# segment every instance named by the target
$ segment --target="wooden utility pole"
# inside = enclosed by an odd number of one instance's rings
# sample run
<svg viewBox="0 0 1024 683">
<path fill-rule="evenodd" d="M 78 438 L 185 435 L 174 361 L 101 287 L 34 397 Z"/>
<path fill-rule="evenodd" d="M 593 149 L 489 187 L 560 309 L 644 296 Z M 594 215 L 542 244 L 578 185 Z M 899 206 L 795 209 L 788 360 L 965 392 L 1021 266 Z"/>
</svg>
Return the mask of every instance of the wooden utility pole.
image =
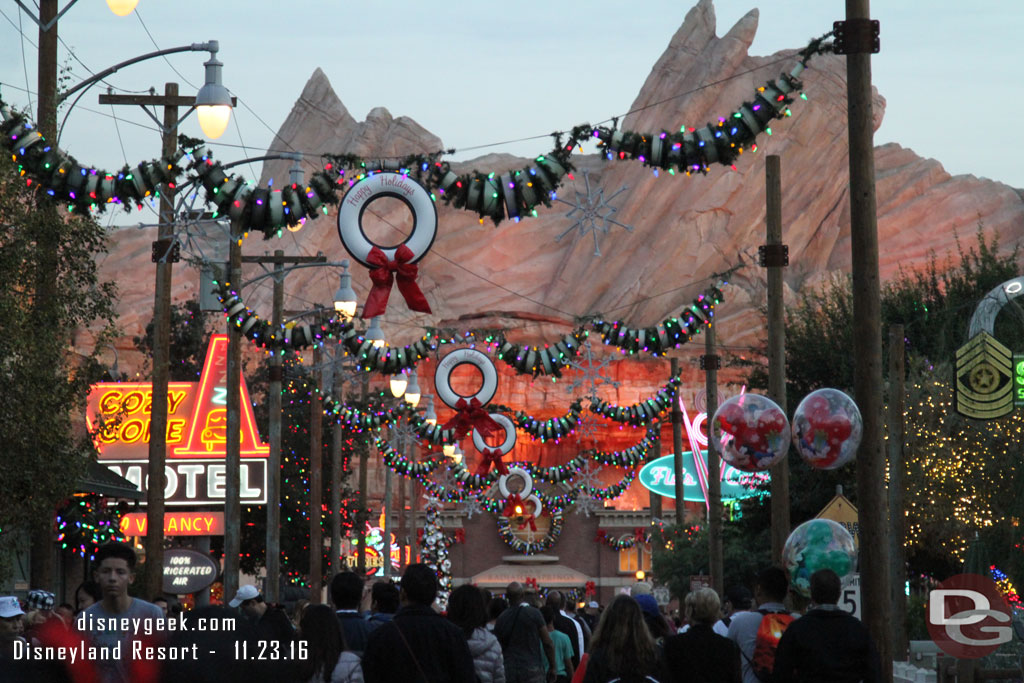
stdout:
<svg viewBox="0 0 1024 683">
<path fill-rule="evenodd" d="M 369 444 L 367 444 L 360 454 L 359 472 L 358 510 L 356 512 L 357 538 L 357 572 L 360 577 L 366 577 L 366 522 L 368 518 L 367 504 L 368 468 Z M 369 373 L 361 373 L 362 380 L 361 397 L 362 405 L 366 405 L 369 392 Z"/>
<path fill-rule="evenodd" d="M 224 539 L 223 588 L 225 600 L 231 600 L 238 591 L 240 567 L 240 505 L 241 369 L 241 332 L 230 318 L 227 322 L 228 338 L 226 415 L 225 482 L 225 528 Z M 244 227 L 239 219 L 233 219 L 230 228 L 229 259 L 229 282 L 237 291 L 241 285 L 241 243 Z"/>
<path fill-rule="evenodd" d="M 677 526 L 682 527 L 685 523 L 685 501 L 684 497 L 685 489 L 684 485 L 685 475 L 683 463 L 682 428 L 682 416 L 678 400 L 674 400 L 672 404 L 671 418 L 673 451 L 673 469 L 675 473 L 675 521 Z M 674 377 L 680 374 L 678 358 L 670 358 L 670 373 Z"/>
<path fill-rule="evenodd" d="M 889 624 L 890 610 L 889 551 L 887 501 L 885 490 L 885 455 L 883 441 L 883 423 L 880 287 L 874 165 L 871 60 L 873 31 L 869 0 L 846 0 L 846 20 L 842 26 L 844 47 L 840 52 L 846 54 L 847 71 L 851 238 L 853 289 L 853 341 L 855 399 L 863 418 L 864 430 L 857 460 L 857 489 L 860 530 L 860 565 L 863 620 L 878 647 L 883 669 L 883 680 L 890 680 L 892 673 L 892 645 Z"/>
<path fill-rule="evenodd" d="M 323 371 L 320 367 L 323 355 L 318 346 L 313 346 L 313 385 L 310 396 L 310 466 L 309 487 L 310 491 L 309 510 L 310 536 L 309 540 L 310 602 L 314 604 L 320 604 L 322 600 L 323 569 L 322 564 L 323 545 L 322 536 L 322 470 L 323 438 L 322 429 L 323 411 L 321 387 L 323 378 Z"/>
<path fill-rule="evenodd" d="M 720 367 L 720 359 L 716 352 L 716 326 L 713 324 L 705 329 L 705 355 L 702 362 L 705 370 L 706 417 L 705 424 L 709 435 L 707 449 L 709 536 L 709 565 L 713 588 L 720 596 L 724 595 L 723 522 L 723 509 L 721 501 L 721 464 L 716 442 L 711 436 L 711 420 L 718 408 L 717 371 Z"/>
<path fill-rule="evenodd" d="M 888 425 L 889 521 L 892 604 L 892 632 L 893 654 L 896 660 L 905 661 L 908 655 L 908 640 L 906 628 L 907 598 L 905 594 L 906 571 L 904 542 L 905 536 L 903 498 L 903 469 L 905 370 L 905 353 L 904 328 L 901 323 L 889 326 L 889 368 Z"/>
<path fill-rule="evenodd" d="M 780 406 L 785 414 L 787 408 L 785 378 L 785 324 L 783 300 L 783 277 L 782 270 L 788 263 L 788 247 L 782 244 L 782 214 L 781 171 L 780 156 L 770 154 L 766 159 L 766 245 L 761 250 L 761 265 L 767 268 L 769 397 Z M 783 548 L 790 532 L 789 470 L 788 457 L 783 457 L 779 463 L 771 468 L 771 551 L 773 564 L 780 566 Z"/>
<path fill-rule="evenodd" d="M 663 496 L 652 491 L 649 491 L 649 502 L 652 517 L 661 519 L 663 515 Z M 647 462 L 654 461 L 661 457 L 660 424 L 659 427 L 659 437 L 653 442 Z"/>
<path fill-rule="evenodd" d="M 37 98 L 37 124 L 42 135 L 49 141 L 56 140 L 58 18 L 58 0 L 39 0 L 39 22 Z M 59 245 L 57 232 L 51 227 L 45 227 L 34 234 L 39 252 L 35 275 L 34 319 L 48 331 L 55 330 L 59 324 L 56 308 L 59 304 L 56 287 Z M 41 514 L 32 526 L 30 553 L 30 587 L 55 591 L 54 562 L 54 516 Z M 57 373 L 61 365 L 60 354 L 64 351 L 51 344 L 41 344 L 37 356 L 29 361 L 37 364 L 41 371 Z M 39 222 L 40 226 L 54 226 L 62 219 L 55 208 L 43 201 L 38 209 L 47 214 L 47 219 Z"/>
<path fill-rule="evenodd" d="M 148 456 L 149 484 L 147 490 L 147 532 L 145 540 L 146 560 L 143 571 L 144 595 L 152 596 L 162 592 L 165 499 L 164 497 L 168 411 L 168 391 L 170 364 L 170 334 L 172 267 L 179 259 L 179 248 L 175 241 L 174 188 L 165 185 L 161 189 L 157 240 L 152 245 L 156 274 L 154 299 L 152 353 L 153 360 L 151 418 Z M 162 142 L 162 157 L 172 157 L 177 149 L 178 108 L 193 106 L 195 98 L 180 96 L 178 83 L 166 83 L 164 95 L 100 95 L 99 104 L 163 107 Z"/>
<path fill-rule="evenodd" d="M 384 512 L 383 528 L 384 546 L 385 550 L 382 559 L 382 573 L 385 581 L 389 580 L 392 574 L 391 559 L 391 536 L 393 528 L 391 521 L 392 515 L 393 482 L 394 478 L 393 473 L 390 467 L 385 467 L 385 488 L 382 508 Z M 393 430 L 398 452 L 405 457 L 405 437 Z"/>
<path fill-rule="evenodd" d="M 331 476 L 330 487 L 331 503 L 330 530 L 331 536 L 330 571 L 332 575 L 344 570 L 344 562 L 341 550 L 341 508 L 342 504 L 341 487 L 342 472 L 343 466 L 342 461 L 343 427 L 340 421 L 336 421 L 332 426 L 332 435 L 330 455 L 330 468 Z M 343 403 L 344 393 L 344 378 L 341 371 L 341 361 L 342 355 L 340 346 L 335 347 L 333 382 L 332 393 L 337 401 Z"/>
<path fill-rule="evenodd" d="M 281 469 L 282 367 L 282 357 L 278 352 L 269 357 L 269 386 L 268 390 L 269 408 L 268 432 L 270 449 L 268 464 L 266 526 L 266 574 L 265 599 L 272 603 L 280 602 L 280 526 Z M 241 256 L 241 263 L 273 264 L 272 329 L 280 329 L 283 319 L 285 264 L 294 265 L 327 262 L 324 255 L 285 257 L 283 250 L 275 250 L 273 256 Z M 240 274 L 237 286 L 241 287 Z"/>
</svg>

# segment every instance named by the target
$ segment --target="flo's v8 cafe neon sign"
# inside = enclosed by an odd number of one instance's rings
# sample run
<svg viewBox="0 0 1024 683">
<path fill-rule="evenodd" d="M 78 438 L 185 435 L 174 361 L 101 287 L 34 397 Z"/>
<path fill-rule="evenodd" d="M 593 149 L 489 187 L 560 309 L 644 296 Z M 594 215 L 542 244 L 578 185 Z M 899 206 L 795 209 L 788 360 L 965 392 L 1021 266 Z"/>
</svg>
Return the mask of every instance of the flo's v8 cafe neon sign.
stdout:
<svg viewBox="0 0 1024 683">
<path fill-rule="evenodd" d="M 222 503 L 225 498 L 225 480 L 227 385 L 227 335 L 213 335 L 210 340 L 199 382 L 172 382 L 168 384 L 167 456 L 166 467 L 167 485 L 165 492 L 167 505 L 200 505 Z M 85 418 L 99 453 L 99 460 L 116 473 L 127 478 L 145 491 L 148 485 L 148 445 L 151 435 L 152 389 L 151 383 L 108 382 L 91 385 Z M 244 504 L 266 503 L 267 460 L 270 448 L 259 437 L 247 388 L 243 376 L 240 383 L 241 427 L 240 431 L 241 477 L 240 499 Z"/>
</svg>

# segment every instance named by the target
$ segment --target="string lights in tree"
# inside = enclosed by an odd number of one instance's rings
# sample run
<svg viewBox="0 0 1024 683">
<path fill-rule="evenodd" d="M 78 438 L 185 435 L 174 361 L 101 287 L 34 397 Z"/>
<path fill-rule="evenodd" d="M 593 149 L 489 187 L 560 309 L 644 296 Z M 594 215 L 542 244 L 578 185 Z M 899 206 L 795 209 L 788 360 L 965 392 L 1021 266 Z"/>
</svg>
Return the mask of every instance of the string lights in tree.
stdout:
<svg viewBox="0 0 1024 683">
<path fill-rule="evenodd" d="M 68 550 L 92 561 L 99 546 L 110 541 L 124 541 L 125 537 L 120 530 L 120 514 L 116 509 L 105 505 L 102 496 L 92 494 L 83 496 L 75 496 L 57 511 L 56 520 L 57 542 L 61 544 L 62 550 Z"/>
</svg>

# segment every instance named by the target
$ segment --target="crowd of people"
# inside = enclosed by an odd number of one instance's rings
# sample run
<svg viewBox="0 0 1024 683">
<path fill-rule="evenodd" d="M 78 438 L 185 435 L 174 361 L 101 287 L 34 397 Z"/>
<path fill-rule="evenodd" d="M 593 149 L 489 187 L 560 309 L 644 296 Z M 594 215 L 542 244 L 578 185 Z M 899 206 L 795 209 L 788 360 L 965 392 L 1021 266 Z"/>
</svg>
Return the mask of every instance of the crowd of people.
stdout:
<svg viewBox="0 0 1024 683">
<path fill-rule="evenodd" d="M 619 594 L 597 615 L 596 602 L 581 610 L 557 589 L 541 595 L 513 581 L 500 596 L 468 584 L 451 591 L 444 613 L 437 607 L 437 573 L 426 564 L 409 564 L 398 585 L 386 580 L 367 585 L 364 578 L 348 571 L 335 574 L 328 589 L 333 606 L 298 601 L 289 615 L 281 606 L 268 604 L 255 586 L 242 586 L 226 607 L 212 606 L 177 614 L 177 606 L 130 597 L 128 589 L 135 577 L 135 552 L 129 545 L 114 543 L 101 547 L 95 559 L 94 580 L 76 589 L 75 604 L 54 605 L 53 594 L 31 590 L 24 606 L 14 597 L 0 597 L 0 681 L 125 683 L 171 681 L 203 682 L 388 683 L 717 683 L 881 681 L 881 667 L 875 647 L 862 623 L 837 607 L 842 583 L 835 573 L 824 569 L 811 576 L 811 607 L 801 616 L 785 606 L 789 585 L 785 571 L 773 567 L 759 573 L 753 592 L 738 586 L 725 591 L 724 599 L 708 587 L 685 595 L 678 622 L 668 618 L 652 595 L 640 586 L 630 594 Z"/>
</svg>

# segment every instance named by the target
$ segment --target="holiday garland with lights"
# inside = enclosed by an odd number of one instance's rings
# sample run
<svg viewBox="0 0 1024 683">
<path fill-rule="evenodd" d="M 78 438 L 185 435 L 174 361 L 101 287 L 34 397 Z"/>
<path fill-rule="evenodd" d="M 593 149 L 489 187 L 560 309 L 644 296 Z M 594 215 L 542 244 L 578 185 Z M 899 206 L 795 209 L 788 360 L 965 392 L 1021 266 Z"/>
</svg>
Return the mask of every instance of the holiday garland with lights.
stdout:
<svg viewBox="0 0 1024 683">
<path fill-rule="evenodd" d="M 603 544 L 615 550 L 619 551 L 634 547 L 639 544 L 649 544 L 652 538 L 652 534 L 648 530 L 638 527 L 631 533 L 621 535 L 617 537 L 613 536 L 606 529 L 598 529 L 595 536 L 595 541 Z"/>
<path fill-rule="evenodd" d="M 497 519 L 499 537 L 515 551 L 527 555 L 531 555 L 546 551 L 554 546 L 561 534 L 564 520 L 562 511 L 553 511 L 550 516 L 550 526 L 542 541 L 526 541 L 516 536 L 512 528 L 512 522 L 508 517 L 502 516 Z"/>
<path fill-rule="evenodd" d="M 714 308 L 725 299 L 720 287 L 729 283 L 721 280 L 696 297 L 690 307 L 656 325 L 643 328 L 633 328 L 619 321 L 594 320 L 557 341 L 530 346 L 510 342 L 498 333 L 488 332 L 479 334 L 469 331 L 460 336 L 442 337 L 436 329 L 407 346 L 377 346 L 356 329 L 354 321 L 334 318 L 316 324 L 282 325 L 276 328 L 249 308 L 228 281 L 215 283 L 224 314 L 245 337 L 271 354 L 284 354 L 313 346 L 323 347 L 329 340 L 338 343 L 355 359 L 360 370 L 391 375 L 412 369 L 439 346 L 459 344 L 481 345 L 520 374 L 561 377 L 562 373 L 579 354 L 582 343 L 591 334 L 587 327 L 600 334 L 605 344 L 617 347 L 624 354 L 649 353 L 659 358 L 669 349 L 680 347 L 713 323 Z"/>
<path fill-rule="evenodd" d="M 446 536 L 440 522 L 437 504 L 429 501 L 425 508 L 425 524 L 422 536 L 422 557 L 424 562 L 436 571 L 438 579 L 438 589 L 436 601 L 442 610 L 446 609 L 452 586 L 451 573 L 451 563 L 448 550 L 454 539 Z"/>
<path fill-rule="evenodd" d="M 125 537 L 120 530 L 120 514 L 116 509 L 105 505 L 103 496 L 91 494 L 84 496 L 76 496 L 59 509 L 56 515 L 57 540 L 63 550 L 69 550 L 92 561 L 99 546 L 110 541 L 124 541 Z"/>
</svg>

